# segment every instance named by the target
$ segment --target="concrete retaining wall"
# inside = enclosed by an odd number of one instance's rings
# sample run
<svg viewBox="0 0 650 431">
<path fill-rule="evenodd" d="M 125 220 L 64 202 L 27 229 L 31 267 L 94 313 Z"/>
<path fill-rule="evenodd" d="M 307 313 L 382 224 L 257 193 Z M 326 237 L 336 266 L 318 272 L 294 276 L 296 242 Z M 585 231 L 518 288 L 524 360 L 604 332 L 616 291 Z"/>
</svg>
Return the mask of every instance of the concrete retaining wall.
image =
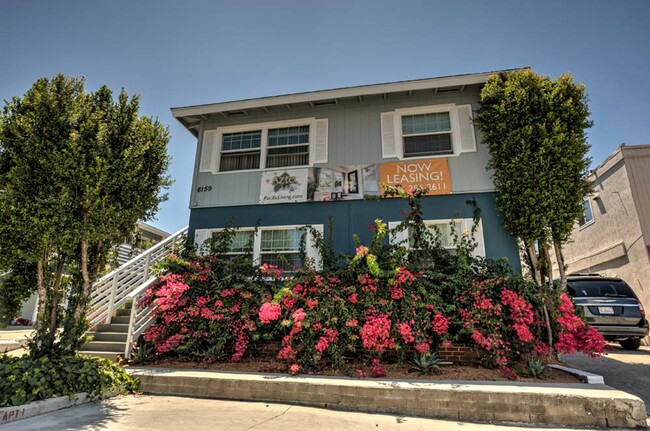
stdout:
<svg viewBox="0 0 650 431">
<path fill-rule="evenodd" d="M 545 384 L 533 385 L 517 383 L 475 382 L 446 382 L 357 379 L 303 376 L 268 375 L 252 373 L 232 373 L 209 371 L 153 369 L 130 369 L 129 372 L 141 379 L 141 391 L 150 394 L 189 396 L 193 397 L 286 403 L 343 410 L 392 414 L 464 421 L 502 421 L 533 424 L 627 428 L 646 427 L 646 411 L 643 401 L 637 397 L 603 385 L 560 384 Z"/>
</svg>

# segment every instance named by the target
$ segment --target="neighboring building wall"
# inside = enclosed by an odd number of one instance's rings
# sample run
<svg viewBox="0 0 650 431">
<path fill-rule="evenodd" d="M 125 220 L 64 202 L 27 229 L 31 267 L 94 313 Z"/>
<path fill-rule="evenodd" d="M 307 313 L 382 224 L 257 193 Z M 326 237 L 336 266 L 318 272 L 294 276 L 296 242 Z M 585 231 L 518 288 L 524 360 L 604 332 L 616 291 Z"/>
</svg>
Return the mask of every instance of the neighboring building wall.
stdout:
<svg viewBox="0 0 650 431">
<path fill-rule="evenodd" d="M 170 236 L 168 232 L 163 231 L 152 226 L 142 222 L 138 222 L 137 225 L 139 239 L 145 249 L 161 241 Z M 117 265 L 121 266 L 143 250 L 143 247 L 136 247 L 135 252 L 132 243 L 126 242 L 118 246 L 118 254 Z"/>
<path fill-rule="evenodd" d="M 564 247 L 565 260 L 568 266 L 567 272 L 592 272 L 623 278 L 634 289 L 646 309 L 650 311 L 650 261 L 647 246 L 647 238 L 643 234 L 640 219 L 648 220 L 648 212 L 650 184 L 646 176 L 650 170 L 650 157 L 645 158 L 645 167 L 641 166 L 641 158 L 627 159 L 627 147 L 622 147 L 601 164 L 591 176 L 594 192 L 589 198 L 594 220 L 581 227 L 576 225 L 570 240 Z M 636 180 L 637 186 L 630 187 Z"/>
<path fill-rule="evenodd" d="M 624 146 L 621 149 L 629 175 L 629 181 L 644 239 L 647 252 L 650 260 L 650 145 L 642 146 Z"/>
</svg>

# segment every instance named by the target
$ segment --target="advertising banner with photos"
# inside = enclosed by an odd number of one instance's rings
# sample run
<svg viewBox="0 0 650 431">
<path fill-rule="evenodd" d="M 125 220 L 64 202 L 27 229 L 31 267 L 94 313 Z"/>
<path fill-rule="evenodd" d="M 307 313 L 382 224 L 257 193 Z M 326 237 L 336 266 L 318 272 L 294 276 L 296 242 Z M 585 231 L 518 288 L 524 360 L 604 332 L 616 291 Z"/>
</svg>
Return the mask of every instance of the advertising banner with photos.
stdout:
<svg viewBox="0 0 650 431">
<path fill-rule="evenodd" d="M 451 181 L 447 158 L 391 162 L 380 164 L 357 165 L 280 170 L 263 172 L 259 200 L 260 204 L 266 204 L 313 201 L 358 200 L 368 197 L 377 197 L 383 194 L 382 183 L 393 186 L 400 184 L 405 188 L 413 186 L 429 187 L 429 195 L 448 194 L 452 192 Z"/>
</svg>

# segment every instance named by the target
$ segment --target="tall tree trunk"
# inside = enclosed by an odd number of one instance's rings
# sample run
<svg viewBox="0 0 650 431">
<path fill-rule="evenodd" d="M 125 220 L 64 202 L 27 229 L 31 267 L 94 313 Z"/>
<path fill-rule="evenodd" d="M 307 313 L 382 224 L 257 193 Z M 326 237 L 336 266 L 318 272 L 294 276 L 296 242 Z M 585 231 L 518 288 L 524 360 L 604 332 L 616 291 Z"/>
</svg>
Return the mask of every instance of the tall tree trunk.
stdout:
<svg viewBox="0 0 650 431">
<path fill-rule="evenodd" d="M 548 342 L 551 353 L 553 350 L 553 337 L 552 328 L 550 323 L 550 319 L 547 307 L 545 302 L 543 305 L 544 320 L 545 318 L 546 323 Z"/>
<path fill-rule="evenodd" d="M 561 243 L 555 240 L 553 241 L 555 252 L 556 257 L 558 264 L 558 268 L 560 276 L 561 290 L 566 290 L 567 283 L 567 279 L 565 263 Z"/>
<path fill-rule="evenodd" d="M 46 265 L 47 250 L 44 250 L 42 258 L 37 261 L 37 284 L 38 306 L 36 324 L 36 348 L 41 349 L 43 345 L 43 338 L 45 335 L 45 325 L 44 323 L 46 318 L 45 314 L 47 302 L 47 290 L 45 284 L 45 272 L 44 268 Z"/>
<path fill-rule="evenodd" d="M 83 282 L 81 292 L 77 301 L 74 313 L 75 322 L 79 322 L 82 317 L 86 307 L 87 302 L 91 292 L 92 282 L 89 272 L 88 257 L 88 244 L 84 239 L 81 243 L 81 271 Z"/>
<path fill-rule="evenodd" d="M 65 257 L 59 254 L 58 258 L 57 265 L 54 282 L 52 286 L 51 305 L 49 330 L 52 335 L 55 336 L 58 326 L 58 311 L 59 303 L 61 299 L 62 295 L 61 289 L 62 273 L 65 261 Z"/>
<path fill-rule="evenodd" d="M 536 284 L 540 287 L 542 286 L 541 271 L 540 272 L 539 262 L 537 258 L 537 255 L 535 250 L 534 245 L 526 240 L 524 240 L 524 243 L 531 267 L 532 275 Z"/>
<path fill-rule="evenodd" d="M 549 286 L 553 286 L 553 278 L 554 280 L 553 273 L 552 262 L 550 257 L 550 253 L 549 246 L 546 244 L 539 248 L 544 258 L 544 265 L 546 270 L 546 274 L 543 274 L 547 277 Z"/>
</svg>

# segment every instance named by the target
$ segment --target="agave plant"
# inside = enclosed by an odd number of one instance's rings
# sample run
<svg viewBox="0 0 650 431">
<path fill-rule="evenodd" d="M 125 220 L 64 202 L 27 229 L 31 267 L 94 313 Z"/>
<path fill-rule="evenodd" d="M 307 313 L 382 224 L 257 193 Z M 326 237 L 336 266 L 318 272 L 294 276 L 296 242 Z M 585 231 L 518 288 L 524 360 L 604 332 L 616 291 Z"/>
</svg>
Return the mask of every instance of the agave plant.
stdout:
<svg viewBox="0 0 650 431">
<path fill-rule="evenodd" d="M 440 366 L 440 360 L 436 352 L 432 353 L 428 352 L 421 354 L 416 354 L 413 361 L 411 362 L 412 366 L 412 370 L 422 373 L 427 374 L 439 370 Z"/>
<path fill-rule="evenodd" d="M 548 367 L 543 360 L 539 359 L 533 359 L 535 358 L 529 360 L 527 367 L 528 372 L 532 377 L 540 379 L 544 379 L 546 371 L 547 371 Z"/>
<path fill-rule="evenodd" d="M 154 345 L 147 343 L 142 343 L 142 344 L 134 346 L 132 350 L 131 355 L 130 364 L 133 365 L 145 363 L 150 360 L 153 355 L 154 351 Z"/>
</svg>

